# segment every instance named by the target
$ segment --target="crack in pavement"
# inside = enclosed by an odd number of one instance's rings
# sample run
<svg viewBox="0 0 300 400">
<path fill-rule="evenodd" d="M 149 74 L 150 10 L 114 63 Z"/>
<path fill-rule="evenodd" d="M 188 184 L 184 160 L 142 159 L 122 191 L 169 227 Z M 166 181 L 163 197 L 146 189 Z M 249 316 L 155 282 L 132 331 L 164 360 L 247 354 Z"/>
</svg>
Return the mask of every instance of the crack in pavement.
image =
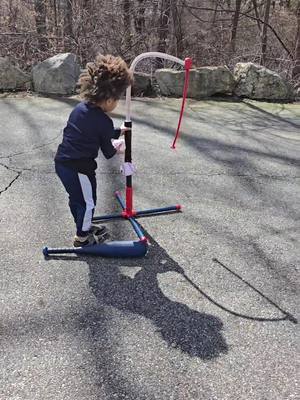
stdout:
<svg viewBox="0 0 300 400">
<path fill-rule="evenodd" d="M 0 165 L 7 169 L 7 170 L 15 172 L 17 174 L 6 187 L 2 190 L 0 190 L 0 195 L 9 189 L 13 184 L 13 183 L 17 181 L 17 180 L 21 175 L 23 171 L 16 170 L 10 167 L 3 163 L 0 163 Z"/>
<path fill-rule="evenodd" d="M 47 146 L 48 145 L 54 143 L 56 139 L 62 135 L 61 131 L 60 133 L 53 138 L 48 142 L 45 143 L 41 145 L 35 146 L 30 149 L 29 150 L 16 153 L 13 153 L 9 155 L 3 156 L 5 155 L 1 156 L 0 155 L 0 159 L 7 159 L 20 155 L 29 154 L 29 153 L 40 149 Z M 0 165 L 2 165 L 1 163 Z"/>
</svg>

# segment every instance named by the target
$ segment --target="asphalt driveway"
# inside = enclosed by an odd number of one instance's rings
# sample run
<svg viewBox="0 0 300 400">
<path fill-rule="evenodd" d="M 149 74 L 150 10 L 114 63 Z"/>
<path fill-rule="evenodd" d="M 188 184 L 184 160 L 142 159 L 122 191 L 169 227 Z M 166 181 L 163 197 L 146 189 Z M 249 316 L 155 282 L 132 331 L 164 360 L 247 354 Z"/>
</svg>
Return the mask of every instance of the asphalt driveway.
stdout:
<svg viewBox="0 0 300 400">
<path fill-rule="evenodd" d="M 127 399 L 132 400 L 228 400 L 283 400 L 300 398 L 297 382 L 297 360 L 299 356 L 299 282 L 300 237 L 299 224 L 300 184 L 300 105 L 271 104 L 255 102 L 189 101 L 176 151 L 170 149 L 181 101 L 173 99 L 136 99 L 133 103 L 133 159 L 139 170 L 134 179 L 136 209 L 144 209 L 182 203 L 184 213 L 140 220 L 150 239 L 150 251 L 144 259 L 120 260 L 87 257 L 61 256 L 45 260 L 42 254 L 42 246 L 66 246 L 72 244 L 73 226 L 64 190 L 54 172 L 53 159 L 64 125 L 76 99 L 31 97 L 19 98 L 0 98 L 1 133 L 0 138 L 0 263 L 1 267 L 0 348 L 0 400 L 95 400 Z M 99 156 L 97 215 L 119 210 L 112 193 L 124 187 L 117 157 L 108 161 Z M 124 221 L 111 223 L 109 227 L 114 238 L 125 239 L 134 237 L 129 224 Z M 113 116 L 117 126 L 125 117 L 123 101 Z"/>
</svg>

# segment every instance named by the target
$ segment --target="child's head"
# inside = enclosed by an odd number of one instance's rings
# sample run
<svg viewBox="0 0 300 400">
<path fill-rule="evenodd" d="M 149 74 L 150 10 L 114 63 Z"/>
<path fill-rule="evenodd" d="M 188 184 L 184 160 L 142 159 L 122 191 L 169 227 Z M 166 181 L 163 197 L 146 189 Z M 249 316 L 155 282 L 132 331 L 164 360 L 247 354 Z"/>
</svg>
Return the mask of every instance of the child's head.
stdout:
<svg viewBox="0 0 300 400">
<path fill-rule="evenodd" d="M 86 71 L 80 76 L 79 83 L 81 96 L 86 100 L 100 106 L 106 111 L 112 111 L 116 106 L 119 99 L 126 88 L 131 85 L 133 80 L 131 71 L 128 68 L 124 60 L 119 57 L 115 57 L 111 55 L 101 56 L 103 55 L 98 55 L 94 62 L 88 62 Z"/>
</svg>

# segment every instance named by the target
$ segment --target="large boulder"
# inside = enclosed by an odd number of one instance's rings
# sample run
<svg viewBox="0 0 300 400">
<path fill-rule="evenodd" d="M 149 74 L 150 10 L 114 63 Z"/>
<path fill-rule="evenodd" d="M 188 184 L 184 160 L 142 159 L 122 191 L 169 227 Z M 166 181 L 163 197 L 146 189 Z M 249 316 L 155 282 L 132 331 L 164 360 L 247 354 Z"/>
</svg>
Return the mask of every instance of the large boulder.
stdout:
<svg viewBox="0 0 300 400">
<path fill-rule="evenodd" d="M 134 72 L 134 81 L 133 85 L 132 90 L 133 95 L 141 96 L 142 95 L 146 96 L 151 94 L 152 93 L 151 82 L 151 76 L 148 74 L 140 72 Z"/>
<path fill-rule="evenodd" d="M 234 75 L 236 82 L 236 86 L 234 92 L 238 97 L 245 97 L 253 99 L 280 100 L 291 100 L 293 97 L 293 91 L 291 87 L 279 74 L 260 65 L 249 62 L 236 64 L 234 71 Z"/>
<path fill-rule="evenodd" d="M 6 57 L 0 57 L 0 90 L 25 90 L 30 89 L 31 85 L 31 76 L 23 72 L 20 68 L 16 66 Z"/>
<path fill-rule="evenodd" d="M 218 66 L 216 67 L 203 67 L 191 70 L 190 73 L 188 93 L 188 97 L 197 99 L 206 98 L 214 95 L 223 94 L 231 94 L 234 88 L 234 78 L 229 69 L 225 66 Z M 182 97 L 185 73 L 184 71 L 176 71 L 169 69 L 160 69 L 155 72 L 155 77 L 159 85 L 161 94 L 165 96 L 169 96 Z"/>
<path fill-rule="evenodd" d="M 34 67 L 32 72 L 33 74 L 33 85 L 36 92 L 48 94 L 68 95 L 74 93 L 77 81 L 80 74 L 80 67 L 74 54 L 70 53 L 62 53 L 64 54 L 59 54 L 45 60 Z"/>
</svg>

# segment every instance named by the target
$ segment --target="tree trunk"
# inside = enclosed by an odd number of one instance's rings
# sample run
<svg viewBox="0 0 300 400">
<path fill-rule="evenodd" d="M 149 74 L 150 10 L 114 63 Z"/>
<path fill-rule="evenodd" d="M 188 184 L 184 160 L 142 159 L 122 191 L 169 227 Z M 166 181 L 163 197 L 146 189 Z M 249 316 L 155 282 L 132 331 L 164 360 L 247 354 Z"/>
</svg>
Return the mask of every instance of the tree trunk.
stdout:
<svg viewBox="0 0 300 400">
<path fill-rule="evenodd" d="M 297 31 L 295 41 L 295 57 L 294 55 L 295 62 L 294 67 L 292 71 L 292 77 L 295 78 L 296 76 L 300 76 L 300 4 L 299 2 L 296 13 L 297 19 Z"/>
<path fill-rule="evenodd" d="M 143 34 L 145 29 L 145 0 L 137 0 L 138 4 L 137 10 L 135 15 L 135 19 L 134 21 L 136 32 L 139 34 Z"/>
<path fill-rule="evenodd" d="M 35 17 L 36 29 L 38 36 L 39 49 L 44 52 L 48 47 L 47 31 L 46 22 L 46 9 L 45 0 L 34 0 Z"/>
<path fill-rule="evenodd" d="M 12 0 L 9 0 L 8 5 L 9 12 L 8 19 L 8 25 L 10 32 L 17 32 L 16 25 L 17 18 L 18 14 L 18 9 Z"/>
<path fill-rule="evenodd" d="M 213 27 L 215 25 L 217 16 L 217 12 L 219 5 L 219 1 L 217 0 L 215 5 L 212 19 L 211 26 Z"/>
<path fill-rule="evenodd" d="M 72 49 L 73 28 L 72 20 L 73 12 L 73 0 L 64 0 L 63 24 L 64 41 L 64 45 L 65 51 L 71 51 Z"/>
<path fill-rule="evenodd" d="M 259 31 L 261 32 L 261 27 L 259 19 L 260 19 L 260 16 L 258 11 L 257 0 L 252 0 L 253 6 L 255 12 L 255 16 L 257 19 L 257 23 Z"/>
<path fill-rule="evenodd" d="M 159 20 L 158 37 L 159 37 L 158 44 L 158 51 L 164 53 L 166 53 L 167 47 L 167 40 L 169 29 L 171 1 L 173 0 L 161 0 L 160 16 Z M 158 67 L 162 66 L 162 62 L 158 62 Z"/>
<path fill-rule="evenodd" d="M 264 22 L 262 31 L 261 50 L 261 64 L 264 65 L 265 65 L 266 60 L 267 40 L 267 35 L 269 19 L 270 12 L 271 0 L 267 0 L 266 2 L 264 16 Z"/>
<path fill-rule="evenodd" d="M 130 49 L 132 46 L 131 25 L 131 11 L 130 0 L 123 0 L 123 18 L 125 37 L 125 44 L 127 49 Z"/>
<path fill-rule="evenodd" d="M 184 36 L 182 24 L 182 11 L 183 13 L 182 7 L 180 11 L 179 7 L 178 0 L 174 1 L 174 0 L 171 2 L 172 12 L 172 17 L 174 33 L 175 41 L 175 54 L 178 58 L 182 58 L 182 56 L 184 49 L 183 42 Z"/>
<path fill-rule="evenodd" d="M 157 18 L 158 8 L 159 0 L 153 0 L 152 4 L 151 13 L 150 23 L 150 27 L 152 27 L 156 26 Z"/>
<path fill-rule="evenodd" d="M 234 12 L 232 20 L 232 27 L 230 45 L 231 43 L 231 49 L 232 53 L 234 53 L 236 48 L 236 43 L 237 29 L 239 20 L 239 16 L 241 7 L 242 0 L 236 0 L 235 12 Z"/>
</svg>

